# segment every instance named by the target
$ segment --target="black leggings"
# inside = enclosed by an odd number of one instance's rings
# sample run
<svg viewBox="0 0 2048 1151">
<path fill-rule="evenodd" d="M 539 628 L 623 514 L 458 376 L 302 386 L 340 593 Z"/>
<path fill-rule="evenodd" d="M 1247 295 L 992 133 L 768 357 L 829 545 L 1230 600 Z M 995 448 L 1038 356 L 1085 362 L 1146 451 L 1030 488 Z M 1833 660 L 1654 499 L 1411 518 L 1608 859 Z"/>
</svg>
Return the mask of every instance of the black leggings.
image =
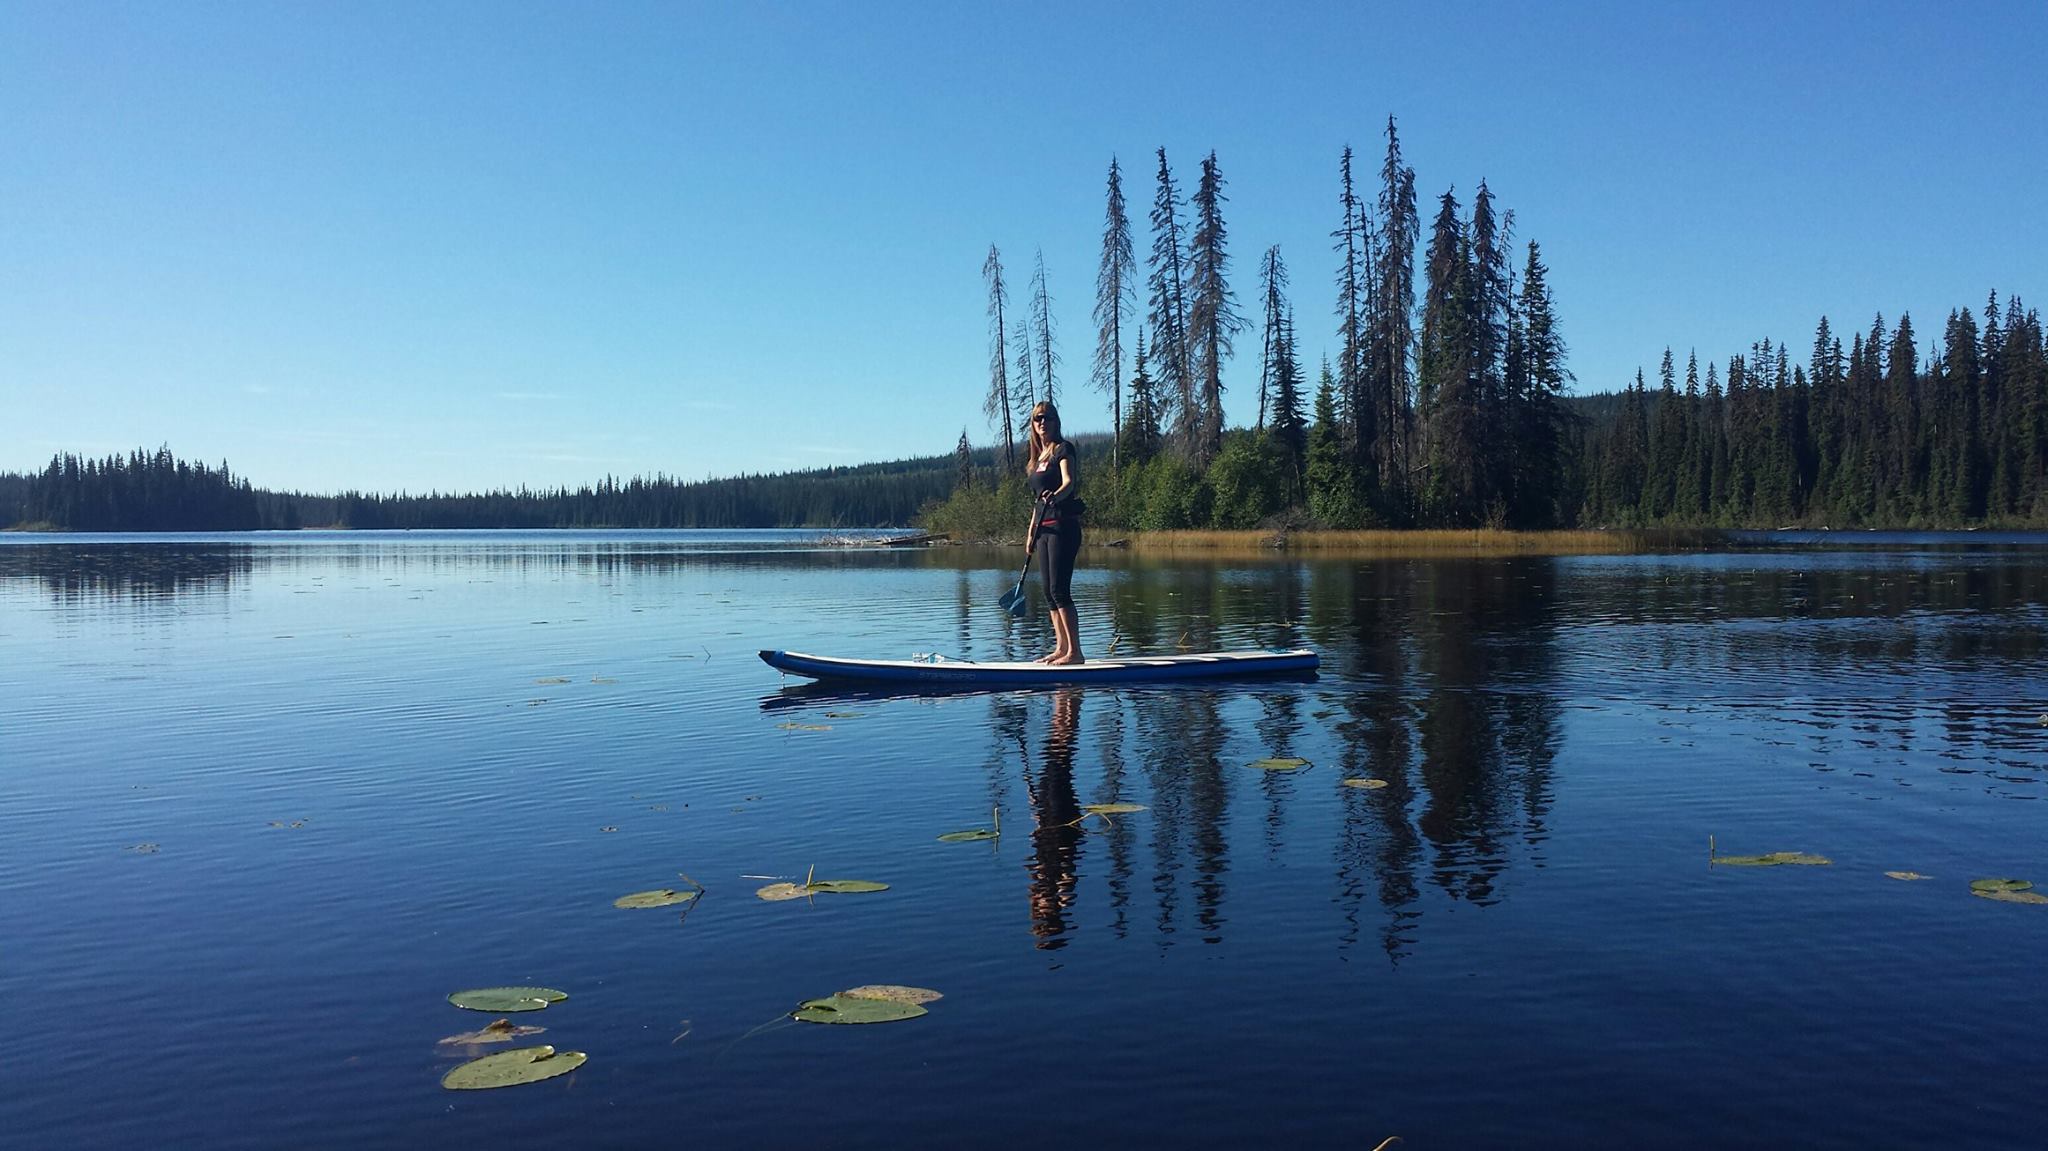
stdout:
<svg viewBox="0 0 2048 1151">
<path fill-rule="evenodd" d="M 1062 517 L 1056 525 L 1040 526 L 1037 546 L 1043 586 L 1051 610 L 1074 607 L 1071 592 L 1072 576 L 1083 530 L 1077 517 Z"/>
</svg>

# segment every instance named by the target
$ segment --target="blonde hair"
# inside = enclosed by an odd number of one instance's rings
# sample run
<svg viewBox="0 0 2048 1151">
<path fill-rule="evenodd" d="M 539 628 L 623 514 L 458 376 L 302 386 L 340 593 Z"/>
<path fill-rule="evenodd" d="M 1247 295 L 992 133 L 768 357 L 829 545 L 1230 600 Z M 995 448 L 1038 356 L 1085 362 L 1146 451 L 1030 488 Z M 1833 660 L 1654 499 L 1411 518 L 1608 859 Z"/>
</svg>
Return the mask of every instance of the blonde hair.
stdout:
<svg viewBox="0 0 2048 1151">
<path fill-rule="evenodd" d="M 1035 418 L 1041 415 L 1045 417 L 1043 425 L 1031 424 L 1029 430 L 1027 461 L 1027 471 L 1034 469 L 1047 445 L 1064 442 L 1057 408 L 1049 401 L 1041 401 L 1034 406 L 1030 415 Z"/>
</svg>

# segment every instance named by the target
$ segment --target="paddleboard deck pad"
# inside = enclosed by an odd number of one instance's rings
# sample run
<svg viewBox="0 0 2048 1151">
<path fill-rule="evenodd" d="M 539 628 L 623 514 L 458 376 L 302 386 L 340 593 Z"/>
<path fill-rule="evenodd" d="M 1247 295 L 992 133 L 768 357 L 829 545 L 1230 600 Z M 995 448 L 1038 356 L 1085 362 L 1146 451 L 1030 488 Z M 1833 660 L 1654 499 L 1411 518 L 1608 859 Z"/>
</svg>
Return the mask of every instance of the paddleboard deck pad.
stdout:
<svg viewBox="0 0 2048 1151">
<path fill-rule="evenodd" d="M 948 659 L 878 660 L 839 658 L 776 650 L 760 650 L 760 659 L 780 671 L 824 681 L 920 684 L 934 686 L 991 687 L 1182 681 L 1315 672 L 1319 662 L 1317 654 L 1308 648 L 1285 651 L 1256 651 L 1094 659 L 1078 664 L 1056 666 L 1029 662 L 981 662 Z"/>
</svg>

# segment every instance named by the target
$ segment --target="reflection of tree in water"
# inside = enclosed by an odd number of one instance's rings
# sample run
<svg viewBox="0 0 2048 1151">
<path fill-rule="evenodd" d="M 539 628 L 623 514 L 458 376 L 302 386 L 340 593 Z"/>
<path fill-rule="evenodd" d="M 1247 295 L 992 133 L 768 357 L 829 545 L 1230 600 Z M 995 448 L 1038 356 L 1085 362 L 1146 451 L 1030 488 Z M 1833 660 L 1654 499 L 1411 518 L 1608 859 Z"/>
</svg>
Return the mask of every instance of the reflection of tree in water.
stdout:
<svg viewBox="0 0 2048 1151">
<path fill-rule="evenodd" d="M 1153 886 L 1159 900 L 1158 928 L 1164 944 L 1178 931 L 1181 871 L 1190 869 L 1196 924 L 1204 943 L 1221 941 L 1224 877 L 1228 869 L 1228 842 L 1225 830 L 1229 793 L 1220 756 L 1228 734 L 1216 704 L 1217 694 L 1207 690 L 1176 690 L 1171 688 L 1132 694 L 1140 756 L 1153 799 L 1155 867 Z"/>
<path fill-rule="evenodd" d="M 1341 789 L 1342 821 L 1334 851 L 1344 947 L 1367 935 L 1360 912 L 1376 903 L 1384 913 L 1374 934 L 1395 959 L 1416 945 L 1425 881 L 1454 898 L 1484 904 L 1501 899 L 1500 878 L 1521 851 L 1540 850 L 1551 797 L 1551 767 L 1560 736 L 1560 710 L 1553 696 L 1555 568 L 1547 559 L 1465 562 L 1287 565 L 1247 573 L 1206 565 L 1134 570 L 1108 593 L 1116 632 L 1137 650 L 1168 649 L 1183 636 L 1235 644 L 1312 645 L 1324 651 L 1328 678 L 1357 690 L 1249 684 L 1226 689 L 1156 688 L 1092 693 L 1089 747 L 1099 750 L 1103 778 L 1088 802 L 1137 801 L 1152 808 L 1143 819 L 1087 828 L 1105 838 L 1105 883 L 1117 933 L 1128 930 L 1138 838 L 1151 838 L 1155 931 L 1164 947 L 1189 930 L 1206 943 L 1224 938 L 1231 787 L 1260 787 L 1267 843 L 1278 854 L 1306 777 L 1236 772 L 1223 756 L 1233 737 L 1223 706 L 1250 699 L 1257 709 L 1245 732 L 1266 755 L 1308 754 L 1328 735 L 1337 735 L 1336 776 L 1385 778 L 1383 790 Z M 996 696 L 996 763 L 1022 754 L 1035 822 L 1029 866 L 1033 933 L 1043 948 L 1060 947 L 1076 926 L 1073 909 L 1085 875 L 1074 766 L 1084 692 L 1067 691 L 1051 696 Z M 1025 715 L 1049 708 L 1041 755 L 1032 764 Z M 1142 794 L 1132 794 L 1131 766 L 1143 773 Z"/>
<path fill-rule="evenodd" d="M 1431 682 L 1420 723 L 1423 779 L 1429 798 L 1419 823 L 1423 833 L 1437 848 L 1434 880 L 1452 895 L 1484 904 L 1496 901 L 1495 882 L 1508 863 L 1502 835 L 1519 827 L 1528 841 L 1541 842 L 1543 816 L 1550 804 L 1550 768 L 1557 740 L 1558 706 L 1540 687 L 1554 679 L 1551 612 L 1555 597 L 1554 563 L 1546 558 L 1432 565 L 1432 586 L 1416 601 L 1430 610 L 1415 621 L 1425 638 L 1420 647 L 1420 668 Z"/>
<path fill-rule="evenodd" d="M 1094 802 L 1111 803 L 1128 802 L 1124 745 L 1125 737 L 1125 702 L 1119 695 L 1109 694 L 1106 706 L 1094 707 L 1094 730 L 1090 745 L 1099 749 L 1102 762 L 1102 791 Z M 1109 891 L 1109 906 L 1113 916 L 1111 930 L 1119 940 L 1128 934 L 1135 831 L 1130 821 L 1119 821 L 1098 832 L 1107 838 L 1109 870 L 1106 880 Z"/>
<path fill-rule="evenodd" d="M 1341 677 L 1372 685 L 1368 690 L 1346 694 L 1340 702 L 1346 715 L 1337 724 L 1343 778 L 1385 778 L 1388 787 L 1372 791 L 1344 789 L 1345 819 L 1336 852 L 1340 903 L 1345 909 L 1345 929 L 1339 940 L 1348 948 L 1360 937 L 1360 910 L 1369 889 L 1388 914 L 1380 933 L 1381 946 L 1393 957 L 1404 955 L 1413 943 L 1411 931 L 1418 912 L 1421 839 L 1406 816 L 1414 801 L 1414 785 L 1407 768 L 1412 756 L 1412 710 L 1406 698 L 1411 653 L 1409 604 L 1417 565 L 1384 563 L 1340 569 L 1327 567 L 1311 605 L 1311 642 L 1330 654 L 1342 653 Z"/>
<path fill-rule="evenodd" d="M 1459 562 L 1399 562 L 1355 566 L 1349 573 L 1348 598 L 1319 588 L 1311 606 L 1311 640 L 1329 652 L 1344 653 L 1343 677 L 1369 686 L 1343 696 L 1341 768 L 1345 777 L 1382 777 L 1387 788 L 1347 792 L 1345 828 L 1336 852 L 1340 901 L 1346 908 L 1345 946 L 1358 940 L 1361 902 L 1370 889 L 1388 914 L 1380 933 L 1382 949 L 1397 960 L 1414 946 L 1423 874 L 1452 897 L 1487 905 L 1498 900 L 1497 879 L 1511 863 L 1506 838 L 1518 831 L 1526 844 L 1540 844 L 1551 799 L 1551 765 L 1560 737 L 1560 708 L 1548 690 L 1556 659 L 1550 615 L 1555 597 L 1555 569 L 1548 559 Z"/>
<path fill-rule="evenodd" d="M 33 579 L 56 601 L 65 602 L 103 597 L 145 600 L 225 591 L 252 573 L 254 551 L 249 544 L 160 544 L 144 545 L 32 545 L 0 547 L 0 580 Z"/>
</svg>

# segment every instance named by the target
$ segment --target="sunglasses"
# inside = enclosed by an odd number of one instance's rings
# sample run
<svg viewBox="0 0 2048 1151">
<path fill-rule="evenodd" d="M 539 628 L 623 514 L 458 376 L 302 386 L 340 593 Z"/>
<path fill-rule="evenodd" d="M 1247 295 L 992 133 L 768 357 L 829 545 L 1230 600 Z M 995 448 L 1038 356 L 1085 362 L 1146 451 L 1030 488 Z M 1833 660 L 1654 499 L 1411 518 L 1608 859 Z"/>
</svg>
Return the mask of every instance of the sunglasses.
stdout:
<svg viewBox="0 0 2048 1151">
<path fill-rule="evenodd" d="M 1030 417 L 1030 422 L 1037 424 L 1042 424 L 1046 422 L 1047 417 L 1041 414 Z"/>
</svg>

